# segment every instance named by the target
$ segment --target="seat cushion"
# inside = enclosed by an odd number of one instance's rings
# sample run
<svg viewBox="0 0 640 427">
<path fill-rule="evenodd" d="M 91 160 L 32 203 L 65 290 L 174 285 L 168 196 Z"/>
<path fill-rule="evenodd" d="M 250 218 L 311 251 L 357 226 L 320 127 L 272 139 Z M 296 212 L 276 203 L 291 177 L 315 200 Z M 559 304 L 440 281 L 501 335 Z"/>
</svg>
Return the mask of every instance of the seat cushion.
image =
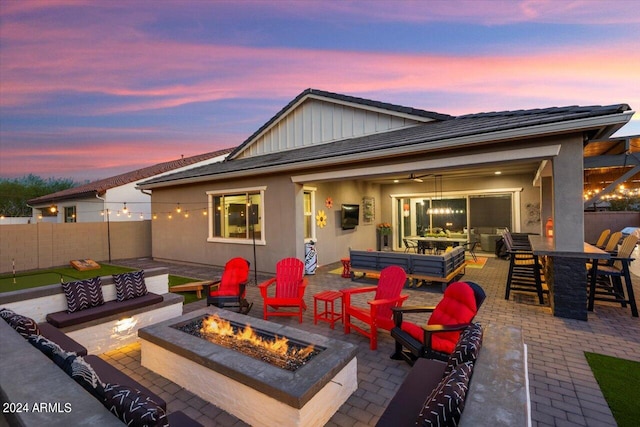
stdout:
<svg viewBox="0 0 640 427">
<path fill-rule="evenodd" d="M 46 319 L 49 323 L 58 328 L 62 328 L 102 318 L 110 315 L 124 312 L 130 310 L 158 303 L 163 301 L 163 296 L 152 293 L 148 293 L 144 296 L 120 302 L 114 301 L 109 301 L 100 306 L 94 307 L 80 311 L 71 313 L 63 311 L 47 314 Z"/>
<path fill-rule="evenodd" d="M 451 325 L 469 323 L 473 318 L 477 311 L 475 295 L 472 288 L 464 282 L 455 282 L 448 286 L 445 291 L 443 299 L 439 302 L 435 309 L 429 318 L 428 325 Z M 460 335 L 459 331 L 454 332 L 438 333 L 433 335 L 432 342 L 432 348 L 436 351 L 443 352 L 449 354 L 453 351 Z"/>
<path fill-rule="evenodd" d="M 420 358 L 416 360 L 413 367 L 390 402 L 376 425 L 379 427 L 390 427 L 414 425 L 418 414 L 423 406 L 425 399 L 438 385 L 443 378 L 443 373 L 446 366 L 445 362 L 436 360 Z"/>
<path fill-rule="evenodd" d="M 140 271 L 113 275 L 113 279 L 116 290 L 116 300 L 120 302 L 131 299 L 144 296 L 148 293 L 144 277 L 144 271 Z"/>
<path fill-rule="evenodd" d="M 43 322 L 38 324 L 40 331 L 40 335 L 53 342 L 67 352 L 72 352 L 80 356 L 87 356 L 87 349 L 79 343 L 68 336 L 54 326 L 46 322 Z"/>
<path fill-rule="evenodd" d="M 67 301 L 67 309 L 70 313 L 98 306 L 104 304 L 101 281 L 99 277 L 89 279 L 64 283 L 61 284 Z"/>
</svg>

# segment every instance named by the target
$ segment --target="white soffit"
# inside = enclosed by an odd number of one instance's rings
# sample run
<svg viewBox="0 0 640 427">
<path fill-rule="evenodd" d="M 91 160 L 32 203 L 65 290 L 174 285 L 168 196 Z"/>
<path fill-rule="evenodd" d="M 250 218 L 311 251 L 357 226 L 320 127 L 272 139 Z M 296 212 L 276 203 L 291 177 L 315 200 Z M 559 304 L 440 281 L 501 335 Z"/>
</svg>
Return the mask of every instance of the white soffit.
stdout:
<svg viewBox="0 0 640 427">
<path fill-rule="evenodd" d="M 419 160 L 414 162 L 348 169 L 344 170 L 295 175 L 291 177 L 292 182 L 297 183 L 343 179 L 350 179 L 362 177 L 380 176 L 397 173 L 405 173 L 411 170 L 425 170 L 484 165 L 505 162 L 527 160 L 541 160 L 557 156 L 561 148 L 560 144 L 537 147 L 496 151 L 480 154 L 464 155 L 439 159 L 431 159 Z"/>
</svg>

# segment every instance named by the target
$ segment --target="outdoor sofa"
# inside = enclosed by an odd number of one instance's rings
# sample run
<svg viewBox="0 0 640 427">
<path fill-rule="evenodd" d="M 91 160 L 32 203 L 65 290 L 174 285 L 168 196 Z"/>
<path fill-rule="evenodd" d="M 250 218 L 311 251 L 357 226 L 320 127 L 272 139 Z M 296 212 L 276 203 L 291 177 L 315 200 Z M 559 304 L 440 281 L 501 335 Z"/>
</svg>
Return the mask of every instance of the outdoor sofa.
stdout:
<svg viewBox="0 0 640 427">
<path fill-rule="evenodd" d="M 363 277 L 370 273 L 378 273 L 387 266 L 394 265 L 402 267 L 410 280 L 415 281 L 421 280 L 442 283 L 443 289 L 456 278 L 464 273 L 466 265 L 464 247 L 458 246 L 448 252 L 438 255 L 434 255 L 380 251 L 372 251 L 350 250 L 350 259 L 352 280 L 356 278 L 355 273 L 362 273 Z"/>
</svg>

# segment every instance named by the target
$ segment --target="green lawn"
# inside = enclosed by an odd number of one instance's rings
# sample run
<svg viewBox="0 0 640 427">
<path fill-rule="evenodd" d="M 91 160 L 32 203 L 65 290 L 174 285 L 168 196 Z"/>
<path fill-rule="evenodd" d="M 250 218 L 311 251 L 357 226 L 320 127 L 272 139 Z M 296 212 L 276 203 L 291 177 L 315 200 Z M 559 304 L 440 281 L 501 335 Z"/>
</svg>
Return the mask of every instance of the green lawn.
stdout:
<svg viewBox="0 0 640 427">
<path fill-rule="evenodd" d="M 201 281 L 200 279 L 196 279 L 172 275 L 169 275 L 169 289 L 173 286 L 193 282 Z M 184 305 L 192 302 L 198 301 L 198 299 L 195 292 L 175 292 L 184 296 Z M 203 299 L 205 296 L 203 293 Z"/>
<path fill-rule="evenodd" d="M 640 362 L 632 361 L 594 353 L 585 352 L 586 358 L 619 427 L 636 427 L 640 418 L 640 374 Z"/>
<path fill-rule="evenodd" d="M 98 276 L 106 276 L 134 271 L 134 269 L 105 264 L 101 264 L 101 268 L 93 270 L 79 271 L 71 267 L 54 268 L 35 272 L 23 273 L 16 273 L 15 284 L 13 274 L 8 274 L 0 275 L 0 292 L 6 292 L 60 283 L 62 281 L 67 282 L 86 279 Z"/>
<path fill-rule="evenodd" d="M 122 267 L 106 264 L 101 264 L 101 268 L 93 270 L 79 271 L 71 267 L 66 267 L 56 268 L 27 273 L 17 273 L 15 279 L 15 284 L 13 274 L 8 274 L 0 275 L 0 292 L 7 292 L 24 289 L 60 283 L 61 281 L 68 282 L 86 279 L 98 276 L 109 276 L 115 274 L 119 274 L 136 270 L 130 268 Z M 200 279 L 169 275 L 169 287 L 177 285 L 196 281 L 200 281 Z M 181 292 L 185 299 L 184 303 L 187 304 L 198 300 L 195 292 Z"/>
</svg>

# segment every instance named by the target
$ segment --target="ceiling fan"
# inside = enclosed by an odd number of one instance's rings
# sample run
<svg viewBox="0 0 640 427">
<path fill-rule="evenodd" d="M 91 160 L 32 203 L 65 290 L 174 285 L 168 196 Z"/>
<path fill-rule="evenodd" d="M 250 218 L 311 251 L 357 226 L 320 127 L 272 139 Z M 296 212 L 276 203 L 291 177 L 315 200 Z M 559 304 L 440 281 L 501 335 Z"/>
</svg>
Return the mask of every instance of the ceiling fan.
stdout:
<svg viewBox="0 0 640 427">
<path fill-rule="evenodd" d="M 408 179 L 413 181 L 416 182 L 421 183 L 425 181 L 421 178 L 424 178 L 430 176 L 431 176 L 431 174 L 421 175 L 416 175 L 413 173 L 411 173 Z"/>
</svg>

